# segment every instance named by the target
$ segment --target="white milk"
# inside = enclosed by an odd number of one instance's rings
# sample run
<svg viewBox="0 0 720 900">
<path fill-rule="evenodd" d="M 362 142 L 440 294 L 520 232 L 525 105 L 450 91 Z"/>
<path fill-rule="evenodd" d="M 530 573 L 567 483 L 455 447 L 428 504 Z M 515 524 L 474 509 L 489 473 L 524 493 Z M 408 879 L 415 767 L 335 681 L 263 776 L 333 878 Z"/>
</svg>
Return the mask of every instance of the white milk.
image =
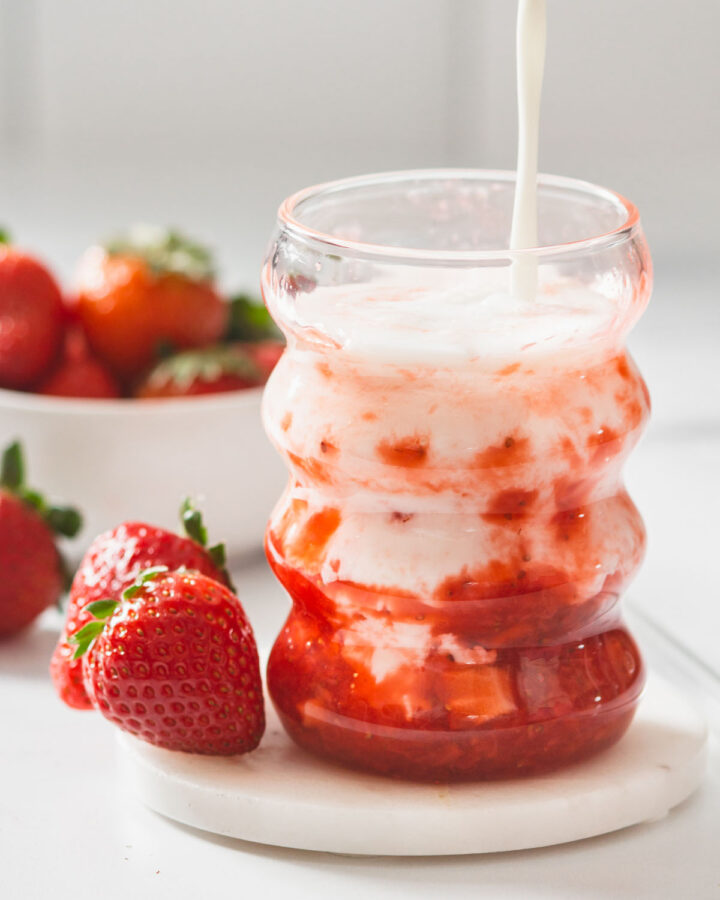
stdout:
<svg viewBox="0 0 720 900">
<path fill-rule="evenodd" d="M 516 250 L 537 246 L 537 195 L 538 147 L 540 106 L 546 43 L 546 0 L 519 0 L 517 35 L 518 150 L 517 163 L 517 184 L 514 203 L 510 248 Z M 525 257 L 514 261 L 511 268 L 511 293 L 515 298 L 532 301 L 537 293 L 537 260 Z"/>
<path fill-rule="evenodd" d="M 408 283 L 405 271 L 394 279 L 386 274 L 381 284 L 319 286 L 310 293 L 274 300 L 276 315 L 307 339 L 324 335 L 324 340 L 356 358 L 406 365 L 462 365 L 474 361 L 478 366 L 496 365 L 498 358 L 513 362 L 542 357 L 553 363 L 553 355 L 570 350 L 582 352 L 583 347 L 600 341 L 608 345 L 618 344 L 617 316 L 625 317 L 627 312 L 617 300 L 558 275 L 552 267 L 546 266 L 530 300 L 508 293 L 507 269 L 470 268 L 460 277 L 455 269 L 450 280 L 445 269 L 423 271 L 423 284 Z M 269 285 L 265 285 L 265 296 L 271 296 Z"/>
</svg>

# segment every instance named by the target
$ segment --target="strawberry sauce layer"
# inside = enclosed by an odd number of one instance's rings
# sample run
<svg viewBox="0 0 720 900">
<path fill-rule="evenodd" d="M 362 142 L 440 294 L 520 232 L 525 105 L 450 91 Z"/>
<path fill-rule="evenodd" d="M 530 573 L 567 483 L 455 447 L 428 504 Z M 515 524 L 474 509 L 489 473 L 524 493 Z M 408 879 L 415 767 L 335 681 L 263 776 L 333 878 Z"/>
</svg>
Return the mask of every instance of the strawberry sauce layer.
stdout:
<svg viewBox="0 0 720 900">
<path fill-rule="evenodd" d="M 621 468 L 650 412 L 647 390 L 631 358 L 608 341 L 509 361 L 508 357 L 443 365 L 377 363 L 293 339 L 265 390 L 266 429 L 288 464 L 292 477 L 267 529 L 266 549 L 272 568 L 292 598 L 293 608 L 269 658 L 268 687 L 288 733 L 302 746 L 339 762 L 393 776 L 424 780 L 501 778 L 543 771 L 584 758 L 616 742 L 630 724 L 643 682 L 643 667 L 637 648 L 620 621 L 619 599 L 643 558 L 645 538 L 642 520 L 622 485 Z"/>
</svg>

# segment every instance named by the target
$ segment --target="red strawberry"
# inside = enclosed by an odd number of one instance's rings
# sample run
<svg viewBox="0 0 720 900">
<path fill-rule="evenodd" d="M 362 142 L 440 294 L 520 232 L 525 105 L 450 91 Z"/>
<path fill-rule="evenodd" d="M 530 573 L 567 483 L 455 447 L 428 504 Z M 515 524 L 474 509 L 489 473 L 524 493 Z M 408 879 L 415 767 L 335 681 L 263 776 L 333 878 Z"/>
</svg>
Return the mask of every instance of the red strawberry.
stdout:
<svg viewBox="0 0 720 900">
<path fill-rule="evenodd" d="M 51 273 L 38 260 L 8 245 L 0 233 L 0 387 L 22 389 L 29 388 L 49 370 L 59 350 L 63 331 L 63 308 L 60 290 Z"/>
<path fill-rule="evenodd" d="M 85 686 L 94 706 L 109 720 L 129 733 L 168 750 L 217 755 L 230 755 L 252 751 L 260 742 L 265 726 L 262 689 L 257 649 L 252 629 L 237 597 L 227 588 L 212 579 L 192 571 L 169 572 L 161 567 L 144 571 L 118 601 L 100 601 L 89 606 L 95 617 L 74 639 L 79 657 L 84 655 Z"/>
<path fill-rule="evenodd" d="M 88 398 L 116 398 L 120 396 L 120 388 L 116 379 L 110 371 L 90 350 L 83 332 L 78 327 L 70 329 L 66 332 L 62 357 L 58 366 L 37 388 L 39 394 L 67 397 Z"/>
<path fill-rule="evenodd" d="M 176 354 L 160 362 L 150 373 L 137 390 L 137 396 L 144 399 L 153 399 L 225 392 L 261 385 L 265 379 L 261 370 L 249 354 L 230 345 L 219 345 L 213 347 Z"/>
<path fill-rule="evenodd" d="M 213 259 L 208 249 L 173 231 L 149 226 L 136 226 L 126 234 L 102 247 L 91 247 L 82 258 L 78 272 L 79 284 L 74 309 L 94 350 L 122 379 L 134 380 L 156 360 L 159 345 L 166 344 L 182 349 L 205 346 L 219 340 L 225 331 L 229 315 L 228 305 L 215 289 Z"/>
<path fill-rule="evenodd" d="M 163 565 L 172 571 L 182 567 L 200 572 L 225 584 L 229 584 L 229 577 L 224 568 L 224 547 L 220 544 L 205 550 L 207 535 L 199 512 L 186 502 L 181 512 L 188 537 L 182 537 L 167 530 L 143 523 L 127 522 L 95 539 L 83 559 L 72 583 L 64 627 L 50 663 L 50 673 L 58 695 L 70 707 L 87 710 L 91 705 L 83 685 L 81 660 L 73 659 L 75 650 L 68 641 L 93 618 L 86 608 L 88 604 L 105 598 L 116 599 L 133 582 L 140 572 L 152 566 Z"/>
<path fill-rule="evenodd" d="M 25 627 L 46 608 L 59 600 L 65 582 L 64 565 L 54 541 L 54 532 L 73 537 L 81 528 L 81 518 L 75 509 L 49 506 L 39 494 L 25 486 L 23 457 L 20 444 L 15 442 L 6 449 L 3 455 L 0 476 L 0 637 L 5 637 Z"/>
<path fill-rule="evenodd" d="M 265 383 L 284 352 L 285 346 L 283 342 L 270 339 L 243 345 L 245 351 L 261 372 L 262 382 Z"/>
</svg>

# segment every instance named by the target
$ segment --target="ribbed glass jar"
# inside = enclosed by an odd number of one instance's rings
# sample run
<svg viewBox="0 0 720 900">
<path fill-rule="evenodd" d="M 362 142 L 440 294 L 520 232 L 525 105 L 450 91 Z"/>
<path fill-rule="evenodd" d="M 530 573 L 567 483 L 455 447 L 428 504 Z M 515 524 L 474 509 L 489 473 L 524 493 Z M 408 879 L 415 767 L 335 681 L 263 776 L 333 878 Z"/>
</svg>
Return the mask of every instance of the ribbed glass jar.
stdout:
<svg viewBox="0 0 720 900">
<path fill-rule="evenodd" d="M 305 190 L 284 202 L 263 274 L 264 299 L 289 344 L 266 389 L 263 415 L 268 434 L 288 465 L 291 479 L 267 526 L 266 547 L 271 566 L 291 597 L 293 608 L 268 660 L 268 689 L 288 733 L 306 749 L 359 768 L 423 781 L 511 777 L 555 768 L 589 756 L 619 740 L 632 719 L 644 679 L 641 658 L 620 617 L 619 599 L 644 556 L 643 522 L 623 486 L 621 470 L 649 415 L 648 391 L 624 344 L 649 299 L 651 263 L 635 207 L 612 192 L 569 179 L 541 177 L 539 188 L 540 247 L 525 251 L 507 251 L 514 186 L 513 173 L 450 170 L 397 173 L 352 179 Z M 533 301 L 511 296 L 511 266 L 536 267 L 539 287 Z"/>
</svg>

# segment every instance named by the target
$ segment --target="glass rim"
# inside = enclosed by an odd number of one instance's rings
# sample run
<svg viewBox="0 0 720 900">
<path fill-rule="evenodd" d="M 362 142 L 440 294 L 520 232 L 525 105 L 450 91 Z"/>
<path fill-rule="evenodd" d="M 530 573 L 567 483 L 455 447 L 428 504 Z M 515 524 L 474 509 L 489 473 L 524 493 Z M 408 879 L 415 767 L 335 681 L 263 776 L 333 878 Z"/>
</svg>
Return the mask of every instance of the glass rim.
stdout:
<svg viewBox="0 0 720 900">
<path fill-rule="evenodd" d="M 560 189 L 611 203 L 621 215 L 622 221 L 617 227 L 606 232 L 569 242 L 519 249 L 457 250 L 437 250 L 387 245 L 344 238 L 321 231 L 303 223 L 296 213 L 300 204 L 309 199 L 334 196 L 350 188 L 372 187 L 401 181 L 466 180 L 490 183 L 507 183 L 516 181 L 517 171 L 467 168 L 433 168 L 399 170 L 348 177 L 321 183 L 307 187 L 287 197 L 280 205 L 277 215 L 278 224 L 294 237 L 307 243 L 318 244 L 356 256 L 402 261 L 453 264 L 510 261 L 525 257 L 538 259 L 591 252 L 612 247 L 630 238 L 639 227 L 640 217 L 636 206 L 619 193 L 584 180 L 569 177 L 544 174 L 538 174 L 538 186 Z"/>
</svg>

